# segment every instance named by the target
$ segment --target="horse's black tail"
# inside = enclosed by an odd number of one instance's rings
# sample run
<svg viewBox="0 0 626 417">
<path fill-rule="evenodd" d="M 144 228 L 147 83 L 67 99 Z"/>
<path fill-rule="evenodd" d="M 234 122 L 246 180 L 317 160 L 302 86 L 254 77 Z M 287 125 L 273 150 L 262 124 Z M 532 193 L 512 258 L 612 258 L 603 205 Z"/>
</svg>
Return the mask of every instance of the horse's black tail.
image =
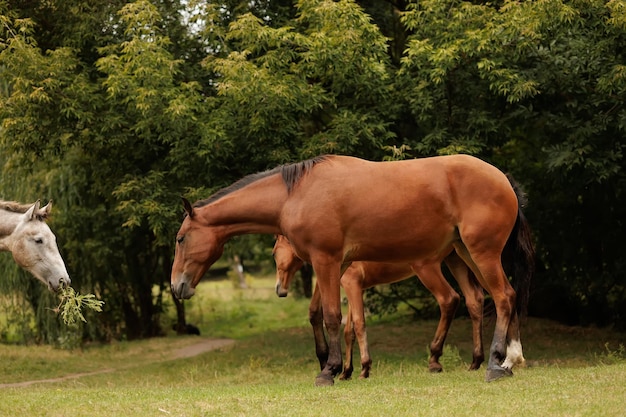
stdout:
<svg viewBox="0 0 626 417">
<path fill-rule="evenodd" d="M 508 276 L 513 277 L 511 282 L 517 294 L 516 303 L 517 315 L 526 316 L 530 291 L 531 280 L 534 272 L 535 262 L 535 251 L 533 246 L 530 227 L 528 222 L 522 211 L 528 202 L 525 194 L 514 179 L 510 175 L 506 175 L 512 187 L 515 192 L 518 199 L 518 215 L 515 225 L 507 242 L 503 254 L 503 266 Z"/>
</svg>

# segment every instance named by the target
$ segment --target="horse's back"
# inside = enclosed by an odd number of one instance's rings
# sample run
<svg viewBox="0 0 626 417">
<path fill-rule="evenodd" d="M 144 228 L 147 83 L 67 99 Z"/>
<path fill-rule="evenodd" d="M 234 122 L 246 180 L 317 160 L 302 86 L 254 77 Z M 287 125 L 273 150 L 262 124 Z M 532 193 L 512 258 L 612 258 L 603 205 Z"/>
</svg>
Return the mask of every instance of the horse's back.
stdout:
<svg viewBox="0 0 626 417">
<path fill-rule="evenodd" d="M 365 217 L 373 221 L 396 221 L 435 212 L 458 218 L 468 206 L 500 203 L 505 200 L 516 200 L 514 192 L 505 175 L 495 167 L 477 158 L 467 155 L 452 155 L 400 161 L 375 162 L 344 156 L 331 156 L 327 163 L 319 164 L 304 180 L 302 186 L 294 197 L 301 198 L 300 202 L 309 215 L 317 208 L 317 213 L 329 221 L 333 219 L 330 210 L 349 222 L 356 221 L 355 217 Z"/>
<path fill-rule="evenodd" d="M 399 161 L 388 161 L 382 162 L 370 161 L 348 156 L 328 156 L 328 164 L 320 164 L 313 172 L 313 177 L 341 179 L 344 188 L 348 185 L 363 189 L 369 189 L 374 191 L 374 186 L 383 185 L 392 186 L 381 188 L 385 193 L 394 193 L 398 190 L 391 187 L 399 186 L 417 189 L 422 192 L 423 184 L 429 184 L 431 189 L 435 183 L 448 182 L 459 187 L 471 185 L 479 185 L 508 184 L 506 177 L 499 169 L 480 159 L 469 155 L 459 154 L 453 155 L 431 157 Z M 334 180 L 333 185 L 340 185 Z"/>
<path fill-rule="evenodd" d="M 495 167 L 479 159 L 465 155 L 453 155 L 392 162 L 373 162 L 346 156 L 330 156 L 326 161 L 315 166 L 294 189 L 285 206 L 283 221 L 292 243 L 297 243 L 300 239 L 319 242 L 338 251 L 343 250 L 344 261 L 355 260 L 386 261 L 399 262 L 420 257 L 438 259 L 448 254 L 460 228 L 484 228 L 488 234 L 493 217 L 509 217 L 507 208 L 517 207 L 516 197 L 505 175 Z M 506 215 L 495 213 L 504 206 Z M 508 218 L 502 223 L 510 223 Z"/>
</svg>

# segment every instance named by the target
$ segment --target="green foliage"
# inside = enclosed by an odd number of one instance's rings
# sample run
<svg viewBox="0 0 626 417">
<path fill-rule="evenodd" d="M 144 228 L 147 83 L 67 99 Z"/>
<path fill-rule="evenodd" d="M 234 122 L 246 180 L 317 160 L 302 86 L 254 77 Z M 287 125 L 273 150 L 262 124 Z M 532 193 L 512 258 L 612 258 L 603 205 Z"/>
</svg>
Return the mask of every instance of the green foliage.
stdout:
<svg viewBox="0 0 626 417">
<path fill-rule="evenodd" d="M 611 365 L 619 363 L 623 363 L 626 359 L 626 349 L 624 345 L 620 343 L 616 350 L 611 349 L 608 342 L 605 345 L 605 351 L 601 354 L 597 355 L 597 360 L 601 363 L 607 365 Z"/>
<path fill-rule="evenodd" d="M 298 4 L 298 17 L 288 26 L 276 28 L 264 24 L 263 20 L 250 13 L 242 15 L 231 24 L 226 35 L 233 51 L 226 56 L 206 59 L 206 69 L 221 75 L 216 86 L 219 102 L 218 117 L 228 136 L 223 139 L 229 147 L 240 150 L 239 155 L 228 155 L 237 158 L 235 166 L 246 165 L 246 173 L 295 159 L 310 157 L 322 153 L 338 153 L 365 154 L 377 151 L 383 141 L 391 136 L 384 117 L 388 110 L 390 85 L 385 39 L 357 5 L 349 1 L 335 2 L 331 1 L 315 2 L 303 1 Z"/>
<path fill-rule="evenodd" d="M 414 3 L 402 17 L 406 27 L 412 31 L 398 76 L 415 120 L 417 134 L 405 142 L 420 154 L 474 153 L 512 173 L 528 192 L 530 204 L 525 211 L 534 228 L 540 260 L 535 289 L 537 304 L 530 314 L 558 314 L 575 321 L 597 321 L 610 309 L 616 317 L 622 317 L 625 311 L 610 300 L 624 293 L 623 264 L 614 248 L 619 248 L 623 227 L 611 220 L 623 217 L 624 160 L 623 155 L 624 112 L 623 75 L 624 8 L 622 2 L 544 0 L 533 2 L 505 2 L 498 6 L 453 0 L 440 2 L 427 0 Z M 568 301 L 558 305 L 563 310 L 548 312 L 548 299 L 567 293 Z"/>
<path fill-rule="evenodd" d="M 42 55 L 29 29 L 9 30 L 8 46 L 0 51 L 0 60 L 10 86 L 0 111 L 3 122 L 1 140 L 5 171 L 26 184 L 36 178 L 42 182 L 29 195 L 43 191 L 54 196 L 57 213 L 52 227 L 60 238 L 71 275 L 81 277 L 73 281 L 81 288 L 93 288 L 107 298 L 106 313 L 88 333 L 89 337 L 134 337 L 159 334 L 161 330 L 157 327 L 160 297 L 153 299 L 153 285 L 166 289 L 170 259 L 168 250 L 178 216 L 178 193 L 159 181 L 173 165 L 164 161 L 177 138 L 186 134 L 199 136 L 197 119 L 193 113 L 202 107 L 196 83 L 182 80 L 178 68 L 181 61 L 174 59 L 168 51 L 169 39 L 161 34 L 162 21 L 156 8 L 143 1 L 122 7 L 119 16 L 120 37 L 116 41 L 106 38 L 106 45 L 99 49 L 102 57 L 89 69 L 80 50 L 61 47 Z M 189 160 L 178 161 L 189 168 Z M 133 205 L 139 198 L 141 205 Z"/>
<path fill-rule="evenodd" d="M 81 295 L 72 288 L 68 287 L 62 289 L 58 295 L 60 303 L 53 311 L 60 316 L 66 328 L 60 330 L 59 334 L 54 344 L 65 349 L 74 349 L 79 348 L 82 342 L 83 324 L 88 323 L 82 310 L 85 309 L 95 312 L 101 312 L 104 302 L 96 299 L 95 295 L 91 294 Z"/>
<path fill-rule="evenodd" d="M 81 310 L 85 308 L 98 312 L 102 312 L 102 306 L 104 302 L 96 299 L 95 295 L 91 294 L 80 295 L 71 287 L 66 287 L 61 290 L 59 297 L 61 301 L 56 310 L 59 312 L 65 324 L 70 327 L 77 327 L 78 321 L 87 322 Z"/>
<path fill-rule="evenodd" d="M 376 160 L 395 160 L 427 155 L 472 153 L 513 174 L 529 194 L 530 205 L 525 211 L 534 228 L 539 260 L 534 312 L 548 315 L 547 306 L 560 305 L 565 318 L 578 322 L 625 323 L 626 267 L 620 252 L 625 212 L 624 146 L 626 75 L 623 46 L 626 39 L 626 8 L 623 0 L 559 0 L 479 2 L 430 0 L 392 3 L 344 0 L 184 2 L 180 1 L 92 2 L 68 1 L 0 3 L 0 162 L 3 168 L 0 192 L 6 198 L 29 201 L 46 196 L 55 200 L 53 227 L 77 289 L 98 294 L 106 303 L 96 321 L 85 324 L 84 339 L 157 336 L 168 288 L 174 234 L 181 219 L 180 195 L 197 200 L 249 173 L 324 153 L 350 154 Z M 31 302 L 39 340 L 53 340 L 60 329 L 41 309 L 52 301 L 13 271 L 5 289 L 20 292 Z M 226 253 L 261 262 L 267 259 L 271 238 L 248 237 L 234 240 Z M 564 303 L 544 302 L 558 295 Z"/>
<path fill-rule="evenodd" d="M 409 279 L 397 283 L 370 288 L 365 291 L 365 303 L 370 313 L 379 316 L 391 315 L 401 311 L 410 311 L 414 317 L 419 319 L 434 318 L 439 314 L 439 308 L 433 296 L 419 283 L 417 279 Z"/>
</svg>

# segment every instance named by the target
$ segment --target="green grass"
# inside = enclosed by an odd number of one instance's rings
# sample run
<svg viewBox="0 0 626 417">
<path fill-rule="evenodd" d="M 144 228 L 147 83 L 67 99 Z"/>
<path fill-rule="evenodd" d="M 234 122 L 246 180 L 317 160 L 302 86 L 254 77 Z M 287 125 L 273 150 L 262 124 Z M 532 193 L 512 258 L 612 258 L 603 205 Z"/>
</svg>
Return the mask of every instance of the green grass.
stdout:
<svg viewBox="0 0 626 417">
<path fill-rule="evenodd" d="M 19 388 L 0 388 L 0 416 L 385 416 L 481 416 L 504 415 L 541 416 L 622 416 L 626 407 L 626 360 L 624 352 L 625 335 L 604 329 L 568 327 L 544 320 L 530 319 L 525 325 L 522 338 L 529 367 L 517 369 L 514 377 L 492 383 L 484 383 L 484 367 L 478 372 L 466 371 L 471 355 L 470 321 L 461 317 L 453 323 L 443 359 L 444 373 L 430 375 L 427 370 L 427 347 L 437 324 L 433 321 L 414 321 L 403 315 L 379 320 L 368 318 L 368 333 L 374 362 L 371 378 L 367 380 L 336 381 L 333 387 L 318 388 L 312 385 L 318 368 L 307 318 L 308 299 L 278 299 L 272 292 L 273 281 L 260 279 L 251 282 L 252 290 L 234 291 L 229 282 L 210 282 L 202 284 L 196 297 L 186 303 L 189 320 L 201 327 L 202 337 L 229 337 L 237 340 L 234 345 L 190 358 L 171 360 L 173 350 L 198 342 L 198 337 L 168 337 L 144 341 L 117 343 L 70 352 L 43 346 L 0 346 L 0 384 L 57 377 L 73 373 L 106 370 L 114 371 L 53 383 L 41 383 Z M 492 335 L 492 326 L 487 322 L 484 337 L 487 348 Z"/>
</svg>

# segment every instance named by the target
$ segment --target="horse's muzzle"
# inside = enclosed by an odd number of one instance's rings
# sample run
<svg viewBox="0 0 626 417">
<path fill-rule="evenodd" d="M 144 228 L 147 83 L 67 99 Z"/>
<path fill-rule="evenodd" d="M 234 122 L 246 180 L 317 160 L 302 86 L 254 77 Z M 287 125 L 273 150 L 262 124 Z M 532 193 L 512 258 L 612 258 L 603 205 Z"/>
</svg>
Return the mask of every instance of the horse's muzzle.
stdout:
<svg viewBox="0 0 626 417">
<path fill-rule="evenodd" d="M 288 294 L 288 290 L 281 286 L 280 283 L 277 283 L 275 289 L 275 291 L 278 297 L 286 297 Z"/>
<path fill-rule="evenodd" d="M 61 277 L 57 280 L 50 280 L 48 281 L 48 285 L 49 289 L 53 292 L 57 292 L 62 289 L 70 287 L 71 284 L 71 280 L 68 275 L 64 277 Z"/>
<path fill-rule="evenodd" d="M 195 293 L 195 289 L 191 287 L 191 285 L 184 278 L 180 278 L 177 283 L 172 283 L 171 286 L 172 293 L 179 299 L 188 299 L 192 297 Z"/>
</svg>

